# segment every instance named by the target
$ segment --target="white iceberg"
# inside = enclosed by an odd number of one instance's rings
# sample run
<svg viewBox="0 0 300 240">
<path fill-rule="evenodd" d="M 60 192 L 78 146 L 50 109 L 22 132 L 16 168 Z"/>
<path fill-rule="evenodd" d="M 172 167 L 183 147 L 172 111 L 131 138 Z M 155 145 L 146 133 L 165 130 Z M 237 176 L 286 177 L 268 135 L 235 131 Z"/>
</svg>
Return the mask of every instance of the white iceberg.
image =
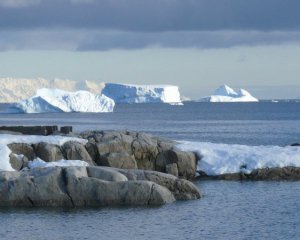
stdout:
<svg viewBox="0 0 300 240">
<path fill-rule="evenodd" d="M 201 159 L 198 163 L 197 170 L 202 171 L 211 176 L 224 174 L 244 172 L 249 173 L 255 169 L 279 167 L 281 168 L 290 166 L 295 167 L 300 167 L 300 147 L 293 147 L 289 146 L 285 147 L 275 146 L 255 146 L 237 145 L 219 144 L 203 142 L 184 142 L 178 146 L 181 150 L 185 150 L 197 152 Z"/>
<path fill-rule="evenodd" d="M 37 91 L 36 95 L 28 99 L 20 101 L 12 106 L 11 109 L 22 112 L 27 113 L 35 113 L 58 112 L 112 112 L 116 103 L 111 99 L 102 94 L 96 95 L 86 91 L 69 92 L 58 89 L 52 89 L 44 88 Z"/>
<path fill-rule="evenodd" d="M 181 104 L 180 94 L 178 86 L 166 85 L 143 85 L 121 84 L 107 83 L 101 93 L 113 99 L 117 103 L 160 103 Z"/>
<path fill-rule="evenodd" d="M 251 95 L 249 92 L 243 89 L 238 90 L 237 92 L 231 88 L 226 85 L 223 85 L 216 89 L 213 95 L 201 98 L 200 101 L 205 102 L 258 102 L 259 100 Z"/>
</svg>

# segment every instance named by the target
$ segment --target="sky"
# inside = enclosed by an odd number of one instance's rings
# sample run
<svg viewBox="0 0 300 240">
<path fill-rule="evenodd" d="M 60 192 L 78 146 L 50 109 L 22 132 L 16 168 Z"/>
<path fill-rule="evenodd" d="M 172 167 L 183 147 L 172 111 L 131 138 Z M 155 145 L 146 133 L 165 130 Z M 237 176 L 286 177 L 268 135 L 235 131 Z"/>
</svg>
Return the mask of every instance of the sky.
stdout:
<svg viewBox="0 0 300 240">
<path fill-rule="evenodd" d="M 31 78 L 43 77 L 50 79 L 55 78 L 81 80 L 100 80 L 104 82 L 113 82 L 143 84 L 173 84 L 179 86 L 183 95 L 195 99 L 211 94 L 220 84 L 227 84 L 235 88 L 245 88 L 259 98 L 300 98 L 300 0 L 155 0 L 151 1 L 147 0 L 0 0 L 0 77 Z"/>
</svg>

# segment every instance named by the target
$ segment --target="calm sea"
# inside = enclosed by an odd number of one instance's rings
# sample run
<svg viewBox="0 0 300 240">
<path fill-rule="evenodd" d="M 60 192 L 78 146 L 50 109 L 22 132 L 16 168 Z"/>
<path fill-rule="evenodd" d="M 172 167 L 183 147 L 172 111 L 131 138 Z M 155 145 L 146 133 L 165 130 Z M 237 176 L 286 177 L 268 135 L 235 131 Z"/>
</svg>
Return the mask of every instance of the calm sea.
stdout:
<svg viewBox="0 0 300 240">
<path fill-rule="evenodd" d="M 205 196 L 199 201 L 180 202 L 156 208 L 114 208 L 92 209 L 0 209 L 0 239 L 178 239 L 300 239 L 300 216 L 298 212 L 300 208 L 300 182 L 239 182 L 203 181 L 196 183 Z M 143 131 L 178 140 L 251 145 L 274 145 L 285 146 L 295 142 L 300 142 L 300 102 L 282 102 L 276 103 L 262 102 L 260 103 L 234 103 L 230 104 L 192 103 L 187 103 L 183 106 L 174 106 L 163 104 L 118 105 L 113 113 L 90 114 L 74 113 L 34 114 L 0 114 L 0 125 L 32 125 L 45 124 L 72 125 L 76 131 L 96 129 L 101 130 L 132 130 Z"/>
</svg>

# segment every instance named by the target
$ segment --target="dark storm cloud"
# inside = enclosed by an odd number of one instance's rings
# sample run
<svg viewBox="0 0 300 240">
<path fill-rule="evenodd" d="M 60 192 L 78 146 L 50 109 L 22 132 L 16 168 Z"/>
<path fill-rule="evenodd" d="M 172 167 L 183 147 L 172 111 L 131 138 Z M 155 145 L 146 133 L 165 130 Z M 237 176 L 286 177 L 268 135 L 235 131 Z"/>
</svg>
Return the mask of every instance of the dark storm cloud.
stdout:
<svg viewBox="0 0 300 240">
<path fill-rule="evenodd" d="M 84 51 L 101 50 L 99 51 L 114 49 L 138 49 L 150 47 L 181 48 L 227 48 L 237 46 L 243 46 L 270 45 L 286 43 L 294 43 L 299 41 L 300 37 L 300 32 L 268 32 L 270 33 L 253 31 L 242 32 L 238 31 L 198 31 L 196 32 L 184 31 L 178 32 L 139 33 L 131 32 L 95 33 L 87 38 L 82 39 L 78 46 L 77 50 Z"/>
<path fill-rule="evenodd" d="M 280 31 L 272 32 L 250 31 L 194 31 L 160 32 L 145 32 L 147 33 L 136 32 L 89 30 L 31 30 L 27 31 L 23 30 L 21 31 L 0 31 L 0 51 L 11 50 L 38 49 L 40 50 L 59 49 L 85 51 L 104 51 L 114 49 L 139 49 L 153 47 L 176 48 L 227 48 L 237 46 L 277 45 L 287 43 L 299 43 L 300 35 L 300 31 Z"/>
<path fill-rule="evenodd" d="M 0 29 L 4 30 L 19 29 L 50 28 L 64 28 L 105 29 L 127 31 L 149 32 L 172 31 L 235 30 L 254 30 L 263 31 L 286 30 L 300 30 L 300 13 L 299 15 L 300 4 L 300 0 L 158 0 L 154 1 L 146 0 L 0 0 Z"/>
</svg>

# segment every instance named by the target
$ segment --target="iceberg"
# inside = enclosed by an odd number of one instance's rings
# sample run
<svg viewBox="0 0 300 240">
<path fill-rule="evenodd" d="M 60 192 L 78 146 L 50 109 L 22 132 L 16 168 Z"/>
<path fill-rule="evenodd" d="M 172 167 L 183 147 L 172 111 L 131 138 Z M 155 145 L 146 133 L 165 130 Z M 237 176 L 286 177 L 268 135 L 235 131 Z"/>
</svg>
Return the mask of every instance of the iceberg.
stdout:
<svg viewBox="0 0 300 240">
<path fill-rule="evenodd" d="M 214 176 L 224 174 L 238 173 L 240 172 L 249 173 L 256 169 L 280 167 L 280 168 L 287 167 L 300 167 L 300 147 L 296 147 L 288 146 L 284 147 L 278 146 L 255 146 L 239 145 L 235 144 L 231 145 L 227 144 L 222 144 L 203 142 L 182 142 L 178 147 L 184 151 L 192 151 L 197 153 L 202 159 L 198 161 L 197 172 L 204 171 L 207 175 Z"/>
<path fill-rule="evenodd" d="M 143 85 L 121 84 L 107 83 L 101 93 L 113 99 L 117 103 L 158 103 L 181 104 L 180 94 L 178 86 L 166 85 Z"/>
<path fill-rule="evenodd" d="M 58 89 L 52 89 L 44 88 L 38 90 L 35 96 L 25 100 L 23 100 L 13 105 L 8 111 L 20 112 L 27 113 L 37 113 L 60 112 L 112 112 L 116 103 L 111 99 L 102 94 L 96 95 L 86 91 L 69 92 Z"/>
<path fill-rule="evenodd" d="M 243 89 L 238 90 L 237 92 L 228 86 L 227 85 L 223 85 L 214 91 L 213 95 L 201 98 L 200 101 L 205 102 L 258 102 L 259 100 L 254 97 L 247 91 Z"/>
</svg>

